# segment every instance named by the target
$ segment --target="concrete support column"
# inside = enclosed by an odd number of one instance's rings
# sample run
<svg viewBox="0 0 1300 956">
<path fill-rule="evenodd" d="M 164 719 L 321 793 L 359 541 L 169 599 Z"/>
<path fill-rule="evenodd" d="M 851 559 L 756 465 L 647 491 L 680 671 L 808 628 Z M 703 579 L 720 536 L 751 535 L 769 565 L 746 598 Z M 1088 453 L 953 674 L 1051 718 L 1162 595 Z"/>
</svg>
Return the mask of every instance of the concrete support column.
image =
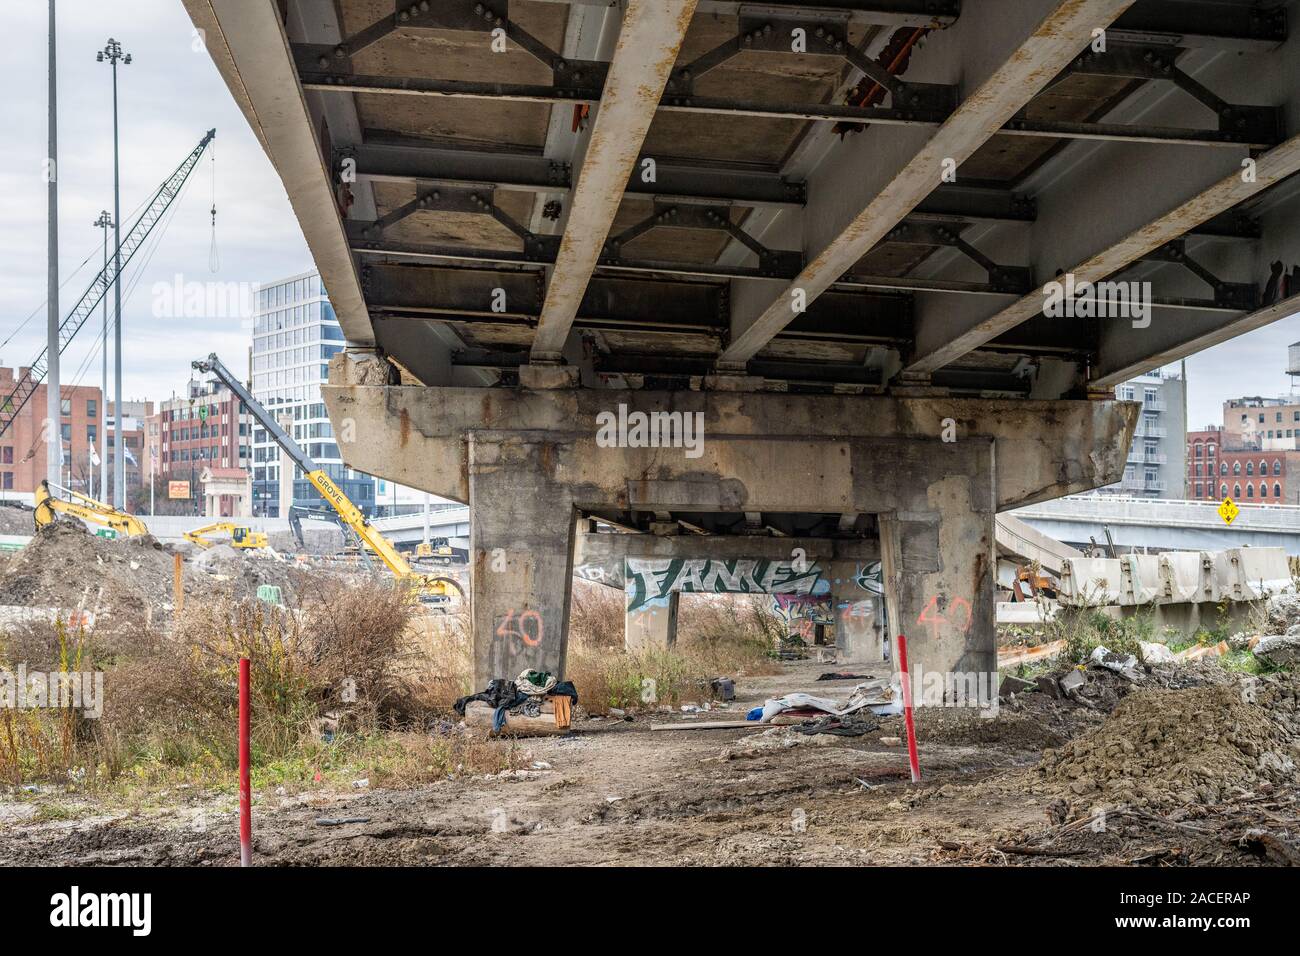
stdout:
<svg viewBox="0 0 1300 956">
<path fill-rule="evenodd" d="M 867 590 L 862 582 L 867 561 L 832 561 L 829 566 L 832 611 L 835 617 L 837 661 L 868 664 L 885 661 L 885 638 L 880 595 Z"/>
<path fill-rule="evenodd" d="M 981 476 L 954 474 L 931 483 L 927 496 L 932 509 L 924 512 L 900 512 L 880 515 L 881 543 L 885 598 L 890 633 L 907 635 L 910 671 L 987 674 L 996 672 L 994 551 L 995 539 L 993 497 L 986 470 Z"/>
<path fill-rule="evenodd" d="M 675 645 L 677 633 L 677 623 L 681 592 L 673 591 L 634 610 L 625 611 L 625 649 L 632 653 L 650 650 L 665 650 Z"/>
<path fill-rule="evenodd" d="M 474 685 L 481 690 L 491 678 L 513 679 L 522 671 L 529 668 L 563 675 L 566 653 L 575 516 L 569 488 L 554 477 L 557 456 L 554 439 L 536 440 L 518 435 L 496 436 L 473 433 L 469 441 L 469 504 L 475 516 L 471 526 L 471 608 L 474 649 Z"/>
</svg>

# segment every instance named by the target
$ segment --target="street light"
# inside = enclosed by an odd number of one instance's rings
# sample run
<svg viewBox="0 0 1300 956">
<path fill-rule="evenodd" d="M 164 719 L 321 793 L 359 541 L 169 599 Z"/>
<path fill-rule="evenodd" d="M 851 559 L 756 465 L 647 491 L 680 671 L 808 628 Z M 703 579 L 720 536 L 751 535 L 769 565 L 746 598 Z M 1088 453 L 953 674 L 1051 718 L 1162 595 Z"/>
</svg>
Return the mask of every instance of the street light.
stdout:
<svg viewBox="0 0 1300 956">
<path fill-rule="evenodd" d="M 101 454 L 99 492 L 99 501 L 108 502 L 108 484 L 107 463 L 109 459 L 107 443 L 108 439 L 107 426 L 108 370 L 108 304 L 106 295 L 102 300 L 103 313 L 102 328 L 102 355 L 101 394 L 98 425 Z M 106 209 L 92 225 L 101 229 L 103 238 L 103 266 L 107 268 L 107 229 L 114 224 Z"/>
<path fill-rule="evenodd" d="M 120 183 L 118 119 L 117 70 L 119 59 L 126 66 L 132 62 L 131 54 L 123 54 L 121 44 L 111 37 L 104 48 L 95 55 L 98 62 L 109 61 L 112 69 L 114 161 L 114 206 L 113 223 L 115 242 L 114 259 L 115 265 L 114 278 L 115 326 L 114 340 L 115 352 L 114 358 L 115 380 L 114 385 L 115 417 L 114 505 L 119 509 L 125 508 L 125 452 L 122 380 L 122 325 L 121 298 Z"/>
</svg>

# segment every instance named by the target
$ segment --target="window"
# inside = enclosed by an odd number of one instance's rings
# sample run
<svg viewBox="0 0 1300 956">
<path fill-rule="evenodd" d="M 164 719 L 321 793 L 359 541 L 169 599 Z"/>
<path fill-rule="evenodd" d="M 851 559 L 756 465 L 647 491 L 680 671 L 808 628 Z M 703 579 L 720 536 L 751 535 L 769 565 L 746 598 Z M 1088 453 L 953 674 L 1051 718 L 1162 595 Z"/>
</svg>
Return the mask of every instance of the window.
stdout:
<svg viewBox="0 0 1300 956">
<path fill-rule="evenodd" d="M 1258 416 L 1258 423 L 1263 424 L 1265 421 L 1265 416 L 1262 412 Z"/>
<path fill-rule="evenodd" d="M 1195 477 L 1202 477 L 1202 465 L 1199 461 L 1195 465 Z"/>
<path fill-rule="evenodd" d="M 72 438 L 71 427 L 72 429 L 71 423 L 65 423 L 61 425 L 61 436 L 64 441 L 71 442 Z"/>
<path fill-rule="evenodd" d="M 1194 448 L 1194 455 L 1198 458 L 1203 457 L 1203 446 L 1199 443 L 1197 443 Z"/>
<path fill-rule="evenodd" d="M 13 472 L 6 471 L 0 474 L 0 486 L 5 490 L 12 490 L 13 486 Z"/>
<path fill-rule="evenodd" d="M 1268 498 L 1268 487 L 1266 482 L 1261 482 L 1259 494 L 1260 498 Z"/>
<path fill-rule="evenodd" d="M 1241 487 L 1239 483 L 1234 483 L 1233 494 L 1233 498 L 1241 498 Z"/>
<path fill-rule="evenodd" d="M 1272 470 L 1273 475 L 1277 476 L 1281 474 L 1281 460 L 1275 459 L 1273 463 Z"/>
<path fill-rule="evenodd" d="M 1216 446 L 1213 442 L 1208 445 L 1208 456 L 1213 457 L 1216 452 Z"/>
<path fill-rule="evenodd" d="M 71 399 L 62 399 L 60 404 L 61 406 L 61 415 L 67 416 L 71 416 Z"/>
<path fill-rule="evenodd" d="M 1282 492 L 1280 483 L 1274 483 L 1274 497 L 1280 500 L 1282 496 Z"/>
<path fill-rule="evenodd" d="M 0 463 L 7 464 L 13 464 L 14 458 L 14 450 L 12 446 L 6 446 L 0 449 Z"/>
<path fill-rule="evenodd" d="M 1268 466 L 1265 460 L 1261 459 L 1259 463 L 1259 475 L 1268 475 Z"/>
<path fill-rule="evenodd" d="M 1232 468 L 1234 476 L 1239 476 L 1241 473 L 1241 463 L 1239 460 L 1233 462 Z"/>
<path fill-rule="evenodd" d="M 1201 497 L 1203 493 L 1203 484 L 1198 481 L 1195 485 L 1195 497 Z"/>
<path fill-rule="evenodd" d="M 87 426 L 87 441 L 92 444 L 96 443 L 97 437 L 97 426 L 92 424 L 92 425 Z"/>
<path fill-rule="evenodd" d="M 1250 499 L 1254 497 L 1254 492 L 1252 483 L 1248 483 L 1246 487 L 1246 498 Z"/>
<path fill-rule="evenodd" d="M 1254 473 L 1254 463 L 1251 461 L 1247 461 L 1246 466 L 1246 472 L 1247 476 L 1252 476 Z"/>
<path fill-rule="evenodd" d="M 1282 421 L 1282 412 L 1277 412 L 1275 416 L 1275 421 L 1279 423 Z"/>
<path fill-rule="evenodd" d="M 1220 496 L 1226 498 L 1228 493 L 1228 489 L 1226 483 L 1220 485 Z"/>
<path fill-rule="evenodd" d="M 86 410 L 87 417 L 92 418 L 97 417 L 97 401 L 92 399 L 87 401 L 86 404 L 87 412 Z"/>
</svg>

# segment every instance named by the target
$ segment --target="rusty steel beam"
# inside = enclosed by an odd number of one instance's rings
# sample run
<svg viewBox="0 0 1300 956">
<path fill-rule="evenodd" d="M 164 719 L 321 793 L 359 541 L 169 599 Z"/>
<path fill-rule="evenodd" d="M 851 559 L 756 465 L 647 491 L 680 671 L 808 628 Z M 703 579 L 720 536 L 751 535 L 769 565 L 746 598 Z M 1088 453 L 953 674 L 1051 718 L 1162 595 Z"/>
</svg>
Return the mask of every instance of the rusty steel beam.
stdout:
<svg viewBox="0 0 1300 956">
<path fill-rule="evenodd" d="M 1300 170 L 1300 136 L 1294 136 L 1256 159 L 1253 179 L 1234 172 L 1065 271 L 1073 275 L 1076 282 L 1097 282 L 1109 277 L 1163 246 Z M 999 335 L 1040 313 L 1044 305 L 1044 292 L 1039 288 L 995 314 L 981 319 L 956 334 L 935 335 L 933 342 L 918 341 L 917 349 L 904 365 L 904 374 L 928 374 L 948 365 Z M 1099 374 L 1109 378 L 1112 373 L 1103 367 Z"/>
<path fill-rule="evenodd" d="M 558 361 L 588 283 L 594 271 L 660 99 L 695 10 L 697 0 L 630 0 L 614 53 L 579 176 L 531 352 L 534 361 L 551 362 Z"/>
<path fill-rule="evenodd" d="M 837 235 L 820 248 L 806 250 L 808 264 L 801 274 L 756 316 L 733 315 L 733 335 L 719 362 L 720 367 L 740 369 L 799 314 L 798 309 L 830 287 L 934 190 L 946 161 L 959 166 L 995 133 L 1087 45 L 1095 28 L 1106 26 L 1129 6 L 1132 0 L 1071 0 L 1057 4 L 1030 32 L 884 186 Z"/>
</svg>

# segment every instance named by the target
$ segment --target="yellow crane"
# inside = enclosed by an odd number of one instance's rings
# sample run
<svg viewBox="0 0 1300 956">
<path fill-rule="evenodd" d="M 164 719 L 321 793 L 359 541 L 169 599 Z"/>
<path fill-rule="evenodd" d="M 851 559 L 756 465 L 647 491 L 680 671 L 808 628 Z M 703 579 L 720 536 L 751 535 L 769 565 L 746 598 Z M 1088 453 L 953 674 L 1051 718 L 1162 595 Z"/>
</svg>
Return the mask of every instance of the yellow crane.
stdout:
<svg viewBox="0 0 1300 956">
<path fill-rule="evenodd" d="M 60 514 L 70 515 L 110 530 L 114 536 L 120 534 L 131 536 L 147 534 L 149 529 L 140 519 L 80 493 L 42 480 L 34 493 L 34 518 L 38 529 L 58 520 Z M 52 490 L 68 497 L 61 498 L 51 494 Z"/>
<path fill-rule="evenodd" d="M 205 359 L 192 362 L 193 369 L 216 375 L 243 404 L 270 436 L 288 455 L 348 528 L 356 534 L 363 546 L 377 555 L 399 580 L 410 584 L 421 603 L 437 608 L 446 608 L 453 594 L 463 597 L 463 591 L 455 579 L 416 572 L 397 548 L 368 521 L 364 514 L 331 479 L 325 470 L 305 452 L 213 353 Z M 290 475 L 281 475 L 281 481 L 292 480 Z"/>
<path fill-rule="evenodd" d="M 245 526 L 240 526 L 230 522 L 215 522 L 184 533 L 185 539 L 200 548 L 207 549 L 215 546 L 218 542 L 208 539 L 206 535 L 214 533 L 224 533 L 230 536 L 229 544 L 236 549 L 263 549 L 268 547 L 268 539 L 266 533 L 253 531 Z"/>
</svg>

